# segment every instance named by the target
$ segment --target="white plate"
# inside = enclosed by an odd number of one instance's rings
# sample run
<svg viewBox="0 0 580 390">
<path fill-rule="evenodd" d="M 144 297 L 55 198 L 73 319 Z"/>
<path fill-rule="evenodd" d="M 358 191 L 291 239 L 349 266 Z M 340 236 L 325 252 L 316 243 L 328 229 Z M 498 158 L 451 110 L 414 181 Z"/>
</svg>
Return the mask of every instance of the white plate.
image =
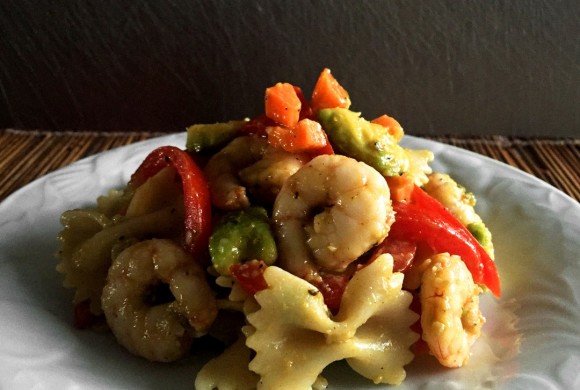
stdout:
<svg viewBox="0 0 580 390">
<path fill-rule="evenodd" d="M 483 301 L 483 311 L 487 318 L 483 337 L 476 343 L 469 366 L 460 369 L 450 370 L 442 368 L 429 357 L 417 358 L 407 369 L 407 379 L 399 389 L 479 388 L 560 389 L 580 389 L 580 206 L 576 201 L 538 179 L 498 162 L 464 150 L 434 142 L 406 136 L 405 145 L 414 148 L 427 148 L 435 152 L 434 170 L 449 173 L 478 197 L 477 209 L 494 234 L 497 262 L 503 285 L 503 294 L 500 301 L 487 296 Z M 61 276 L 55 270 L 56 236 L 60 229 L 59 216 L 64 210 L 93 204 L 98 195 L 110 188 L 122 186 L 147 153 L 158 146 L 169 144 L 184 146 L 184 134 L 176 134 L 133 144 L 88 158 L 52 173 L 15 192 L 0 205 L 0 389 L 153 389 L 157 388 L 192 389 L 195 375 L 204 357 L 192 357 L 171 365 L 148 363 L 125 352 L 110 335 L 72 329 L 71 292 L 61 287 Z M 324 372 L 332 389 L 349 388 L 378 388 L 356 374 L 346 364 L 336 363 Z"/>
</svg>

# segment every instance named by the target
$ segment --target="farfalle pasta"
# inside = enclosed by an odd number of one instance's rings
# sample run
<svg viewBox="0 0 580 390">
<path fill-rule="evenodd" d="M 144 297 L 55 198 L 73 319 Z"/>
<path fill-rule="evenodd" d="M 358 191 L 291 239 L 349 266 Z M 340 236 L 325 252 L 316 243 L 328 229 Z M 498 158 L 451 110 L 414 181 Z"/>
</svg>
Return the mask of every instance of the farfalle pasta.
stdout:
<svg viewBox="0 0 580 390">
<path fill-rule="evenodd" d="M 64 286 L 74 289 L 75 325 L 80 328 L 108 329 L 129 352 L 152 361 L 168 363 L 188 355 L 192 348 L 202 348 L 195 340 L 203 337 L 222 350 L 204 365 L 193 382 L 197 390 L 318 389 L 334 386 L 323 377 L 326 366 L 340 359 L 370 383 L 398 385 L 406 378 L 406 367 L 417 353 L 430 353 L 444 367 L 459 367 L 468 363 L 471 346 L 479 336 L 485 320 L 479 308 L 479 295 L 488 291 L 499 297 L 500 283 L 495 265 L 491 234 L 475 210 L 475 197 L 448 175 L 432 171 L 429 164 L 435 157 L 430 150 L 412 150 L 399 145 L 404 133 L 400 123 L 385 114 L 371 120 L 350 109 L 350 96 L 326 68 L 318 77 L 310 100 L 294 84 L 278 83 L 266 90 L 264 113 L 249 119 L 189 126 L 185 149 L 166 145 L 150 152 L 125 186 L 97 199 L 95 207 L 63 212 L 57 270 L 64 275 Z"/>
<path fill-rule="evenodd" d="M 405 377 L 404 366 L 412 360 L 411 346 L 418 336 L 409 329 L 418 316 L 408 308 L 412 298 L 411 294 L 402 290 L 403 274 L 392 272 L 393 261 L 391 255 L 382 255 L 368 266 L 357 272 L 346 288 L 342 300 L 341 308 L 336 316 L 332 316 L 316 288 L 307 282 L 277 267 L 270 267 L 264 273 L 268 288 L 257 293 L 255 297 L 261 309 L 247 316 L 248 321 L 253 328 L 245 343 L 257 353 L 248 366 L 261 376 L 258 388 L 268 389 L 279 388 L 310 388 L 326 366 L 335 361 L 345 359 L 352 368 L 375 383 L 400 384 Z"/>
</svg>

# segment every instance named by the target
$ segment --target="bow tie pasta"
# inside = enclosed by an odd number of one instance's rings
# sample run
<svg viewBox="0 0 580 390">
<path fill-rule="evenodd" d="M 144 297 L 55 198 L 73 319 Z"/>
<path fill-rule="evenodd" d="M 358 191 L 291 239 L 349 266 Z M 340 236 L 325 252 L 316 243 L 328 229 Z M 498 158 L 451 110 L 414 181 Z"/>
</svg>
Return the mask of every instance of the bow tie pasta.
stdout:
<svg viewBox="0 0 580 390">
<path fill-rule="evenodd" d="M 270 389 L 275 388 L 310 388 L 324 368 L 334 361 L 345 359 L 354 370 L 376 383 L 400 384 L 405 378 L 404 366 L 412 360 L 413 356 L 408 347 L 419 337 L 408 328 L 418 317 L 408 308 L 412 299 L 411 294 L 402 290 L 403 274 L 392 272 L 393 262 L 391 255 L 382 255 L 369 265 L 356 273 L 346 289 L 339 313 L 333 318 L 328 311 L 318 290 L 307 282 L 277 267 L 270 267 L 263 273 L 269 288 L 255 295 L 261 309 L 248 315 L 248 321 L 255 330 L 247 339 L 247 345 L 257 353 L 249 367 L 261 377 L 258 388 Z"/>
</svg>

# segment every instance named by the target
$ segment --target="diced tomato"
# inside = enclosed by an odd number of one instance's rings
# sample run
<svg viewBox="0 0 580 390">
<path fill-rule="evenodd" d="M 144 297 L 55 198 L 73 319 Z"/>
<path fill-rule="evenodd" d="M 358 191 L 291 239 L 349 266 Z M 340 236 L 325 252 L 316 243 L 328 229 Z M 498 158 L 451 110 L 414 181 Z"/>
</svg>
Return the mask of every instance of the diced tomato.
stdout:
<svg viewBox="0 0 580 390">
<path fill-rule="evenodd" d="M 296 93 L 295 87 L 288 83 L 278 83 L 272 87 L 266 89 L 265 98 L 265 112 L 266 116 L 274 121 L 278 124 L 291 128 L 295 127 L 299 120 L 301 108 L 301 102 Z"/>
<path fill-rule="evenodd" d="M 256 135 L 266 137 L 266 129 L 269 127 L 278 125 L 272 119 L 268 118 L 265 114 L 262 114 L 254 118 L 253 118 L 243 125 L 240 133 L 244 135 Z"/>
<path fill-rule="evenodd" d="M 406 176 L 390 176 L 385 178 L 389 187 L 391 200 L 397 202 L 410 200 L 411 194 L 414 189 L 414 183 Z"/>
<path fill-rule="evenodd" d="M 86 300 L 75 305 L 74 308 L 74 324 L 75 328 L 80 329 L 85 329 L 89 328 L 99 322 L 100 318 L 92 313 L 90 309 L 90 301 Z"/>
<path fill-rule="evenodd" d="M 314 88 L 311 100 L 311 107 L 315 115 L 322 109 L 329 108 L 349 108 L 351 103 L 348 93 L 338 82 L 331 73 L 330 69 L 324 69 L 321 73 Z"/>
<path fill-rule="evenodd" d="M 301 103 L 301 108 L 300 113 L 299 120 L 306 119 L 314 119 L 312 108 L 311 108 L 309 103 L 306 99 L 300 87 L 294 86 L 294 89 Z"/>
<path fill-rule="evenodd" d="M 417 244 L 411 241 L 395 239 L 391 236 L 387 236 L 382 243 L 377 246 L 373 253 L 369 262 L 373 261 L 382 254 L 387 253 L 391 254 L 393 258 L 393 272 L 406 272 L 412 263 L 417 251 Z"/>
<path fill-rule="evenodd" d="M 230 272 L 232 276 L 245 292 L 252 296 L 259 291 L 266 289 L 268 286 L 264 278 L 263 274 L 267 266 L 262 260 L 252 260 L 244 263 L 237 263 L 230 266 Z"/>
<path fill-rule="evenodd" d="M 345 274 L 336 275 L 332 274 L 321 274 L 322 282 L 311 282 L 322 294 L 325 303 L 331 312 L 335 314 L 338 312 L 344 291 L 348 283 L 350 277 Z"/>
</svg>

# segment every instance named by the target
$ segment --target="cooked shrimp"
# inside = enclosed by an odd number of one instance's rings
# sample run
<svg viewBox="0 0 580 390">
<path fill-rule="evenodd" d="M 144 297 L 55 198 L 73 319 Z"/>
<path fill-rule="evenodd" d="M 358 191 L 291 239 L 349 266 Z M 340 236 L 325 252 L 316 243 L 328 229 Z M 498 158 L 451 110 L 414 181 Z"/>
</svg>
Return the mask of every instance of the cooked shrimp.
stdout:
<svg viewBox="0 0 580 390">
<path fill-rule="evenodd" d="M 481 218 L 476 213 L 474 208 L 475 200 L 473 194 L 466 192 L 465 188 L 458 185 L 449 175 L 437 172 L 428 175 L 429 181 L 422 187 L 426 192 L 440 202 L 465 226 L 474 222 L 481 222 Z"/>
<path fill-rule="evenodd" d="M 285 181 L 307 162 L 311 158 L 302 154 L 296 154 L 272 147 L 268 147 L 265 152 L 262 159 L 240 171 L 239 176 L 241 180 L 247 187 L 250 192 L 262 201 L 271 205 L 275 199 Z"/>
<path fill-rule="evenodd" d="M 234 139 L 227 145 L 210 159 L 204 169 L 204 172 L 209 184 L 212 204 L 216 207 L 228 210 L 234 210 L 249 207 L 250 203 L 245 186 L 240 180 L 238 174 L 240 170 L 252 164 L 261 159 L 264 154 L 267 147 L 267 139 L 251 136 L 242 136 Z"/>
<path fill-rule="evenodd" d="M 366 164 L 341 155 L 322 155 L 315 158 L 301 168 L 285 182 L 275 201 L 273 213 L 282 267 L 299 276 L 309 280 L 316 276 L 317 270 L 334 271 L 344 271 L 348 265 L 386 237 L 393 219 L 388 187 L 382 175 Z"/>
<path fill-rule="evenodd" d="M 420 289 L 422 338 L 428 345 L 431 352 L 441 364 L 447 367 L 460 367 L 468 362 L 471 347 L 480 335 L 485 320 L 479 309 L 479 295 L 482 289 L 474 283 L 471 274 L 460 257 L 442 253 L 425 260 L 418 268 L 422 272 Z"/>
<path fill-rule="evenodd" d="M 217 305 L 212 291 L 205 278 L 204 270 L 177 244 L 170 240 L 162 239 L 154 239 L 140 242 L 126 249 L 117 256 L 109 270 L 107 281 L 102 293 L 102 307 L 108 324 L 118 341 L 131 352 L 152 361 L 170 362 L 180 358 L 189 350 L 193 338 L 204 334 L 213 322 L 217 314 Z M 170 287 L 165 296 L 155 293 L 165 286 Z"/>
<path fill-rule="evenodd" d="M 290 153 L 268 146 L 267 139 L 254 136 L 241 136 L 232 141 L 210 159 L 204 170 L 207 179 L 209 184 L 212 204 L 216 207 L 227 210 L 235 210 L 249 207 L 250 203 L 248 192 L 252 191 L 259 197 L 271 203 L 279 191 L 285 180 L 299 169 L 308 159 L 304 156 Z"/>
</svg>

